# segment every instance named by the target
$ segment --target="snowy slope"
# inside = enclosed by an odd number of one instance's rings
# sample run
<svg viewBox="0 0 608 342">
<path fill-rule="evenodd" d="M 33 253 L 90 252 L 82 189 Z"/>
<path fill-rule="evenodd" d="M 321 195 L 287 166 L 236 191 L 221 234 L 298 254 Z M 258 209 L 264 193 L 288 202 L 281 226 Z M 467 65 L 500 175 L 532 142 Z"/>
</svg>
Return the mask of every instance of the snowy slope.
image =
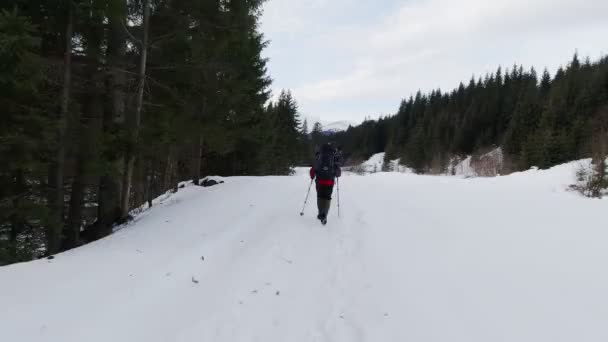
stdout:
<svg viewBox="0 0 608 342">
<path fill-rule="evenodd" d="M 314 217 L 314 198 L 303 218 L 298 215 L 309 180 L 303 171 L 292 177 L 237 177 L 211 188 L 189 187 L 138 217 L 136 222 L 103 240 L 57 256 L 54 260 L 43 260 L 0 268 L 0 333 L 3 341 L 86 342 L 245 341 L 366 341 L 535 342 L 608 341 L 608 273 L 604 264 L 608 258 L 608 231 L 604 225 L 608 201 L 586 199 L 563 190 L 572 180 L 576 163 L 544 171 L 531 171 L 503 177 L 478 179 L 387 173 L 341 177 L 341 220 L 336 217 L 335 200 L 327 227 L 320 226 Z"/>
</svg>

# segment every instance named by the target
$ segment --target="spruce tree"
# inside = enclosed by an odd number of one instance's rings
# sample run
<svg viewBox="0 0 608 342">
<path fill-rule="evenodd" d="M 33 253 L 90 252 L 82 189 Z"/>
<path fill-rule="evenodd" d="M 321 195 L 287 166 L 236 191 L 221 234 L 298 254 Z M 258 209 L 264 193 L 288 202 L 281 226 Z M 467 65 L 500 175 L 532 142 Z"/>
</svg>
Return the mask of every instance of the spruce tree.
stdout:
<svg viewBox="0 0 608 342">
<path fill-rule="evenodd" d="M 349 151 L 344 154 L 353 159 L 364 159 L 381 150 L 400 156 L 403 162 L 421 172 L 431 169 L 443 169 L 449 157 L 467 155 L 499 146 L 503 147 L 507 158 L 515 162 L 514 169 L 525 169 L 531 166 L 545 168 L 571 160 L 590 156 L 593 121 L 608 103 L 608 69 L 606 56 L 595 63 L 587 60 L 582 64 L 576 54 L 566 68 L 559 68 L 553 79 L 545 69 L 539 79 L 534 67 L 526 71 L 521 65 L 515 65 L 503 72 L 502 68 L 484 77 L 472 77 L 466 86 L 462 83 L 449 94 L 436 89 L 425 95 L 420 91 L 406 100 L 402 100 L 395 115 L 391 117 L 365 121 L 359 126 L 337 135 L 337 139 L 344 142 Z"/>
<path fill-rule="evenodd" d="M 52 141 L 53 119 L 44 111 L 43 84 L 43 70 L 40 56 L 36 53 L 39 48 L 40 41 L 36 36 L 35 26 L 15 8 L 11 12 L 4 10 L 0 11 L 0 103 L 3 113 L 0 117 L 0 191 L 0 265 L 8 263 L 31 259 L 35 250 L 41 247 L 43 240 L 42 230 L 48 221 L 49 211 L 42 200 L 45 195 L 45 188 L 42 182 L 46 169 L 45 159 L 50 157 L 49 145 Z"/>
</svg>

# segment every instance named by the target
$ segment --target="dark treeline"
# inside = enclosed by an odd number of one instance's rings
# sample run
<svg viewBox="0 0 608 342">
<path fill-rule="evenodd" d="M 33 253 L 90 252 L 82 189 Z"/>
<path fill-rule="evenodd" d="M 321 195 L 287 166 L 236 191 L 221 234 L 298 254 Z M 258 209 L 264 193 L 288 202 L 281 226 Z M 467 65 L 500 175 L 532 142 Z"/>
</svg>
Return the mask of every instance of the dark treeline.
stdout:
<svg viewBox="0 0 608 342">
<path fill-rule="evenodd" d="M 608 132 L 608 56 L 594 63 L 587 60 L 582 63 L 576 55 L 566 68 L 560 68 L 552 79 L 546 70 L 540 77 L 534 69 L 526 71 L 519 65 L 503 71 L 500 67 L 496 72 L 481 79 L 472 78 L 468 84 L 460 84 L 458 88 L 447 94 L 437 90 L 425 95 L 419 92 L 414 96 L 402 101 L 396 115 L 374 121 L 368 121 L 334 137 L 349 152 L 352 159 L 364 159 L 374 153 L 387 151 L 387 159 L 401 158 L 401 163 L 412 167 L 419 172 L 444 172 L 452 156 L 469 155 L 481 150 L 501 146 L 510 165 L 508 171 L 522 170 L 534 166 L 545 168 L 568 161 L 592 156 L 602 146 Z"/>
<path fill-rule="evenodd" d="M 109 234 L 115 224 L 129 219 L 129 212 L 168 190 L 177 189 L 179 181 L 192 180 L 196 183 L 203 176 L 212 174 L 227 175 L 286 174 L 300 157 L 286 151 L 302 143 L 295 101 L 287 91 L 268 106 L 270 80 L 266 70 L 266 62 L 260 55 L 266 43 L 257 28 L 262 0 L 13 0 L 0 3 L 0 200 L 0 265 L 56 253 Z M 274 146 L 282 146 L 285 150 L 277 151 Z"/>
</svg>

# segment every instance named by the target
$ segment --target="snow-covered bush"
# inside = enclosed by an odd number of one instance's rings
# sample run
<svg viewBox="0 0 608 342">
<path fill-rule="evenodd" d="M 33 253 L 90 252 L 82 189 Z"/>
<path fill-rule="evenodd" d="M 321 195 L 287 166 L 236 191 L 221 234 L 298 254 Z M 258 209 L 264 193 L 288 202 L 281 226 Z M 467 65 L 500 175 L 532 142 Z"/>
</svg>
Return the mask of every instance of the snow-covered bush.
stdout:
<svg viewBox="0 0 608 342">
<path fill-rule="evenodd" d="M 571 188 L 579 192 L 586 197 L 599 198 L 608 195 L 608 173 L 606 160 L 604 158 L 600 159 L 597 159 L 590 163 L 581 164 L 576 172 L 576 184 L 572 185 Z"/>
<path fill-rule="evenodd" d="M 591 147 L 593 158 L 587 167 L 581 167 L 577 172 L 577 183 L 573 187 L 587 197 L 601 198 L 608 195 L 608 167 L 607 163 L 608 149 L 608 108 L 606 108 L 599 120 L 595 123 L 596 127 Z"/>
</svg>

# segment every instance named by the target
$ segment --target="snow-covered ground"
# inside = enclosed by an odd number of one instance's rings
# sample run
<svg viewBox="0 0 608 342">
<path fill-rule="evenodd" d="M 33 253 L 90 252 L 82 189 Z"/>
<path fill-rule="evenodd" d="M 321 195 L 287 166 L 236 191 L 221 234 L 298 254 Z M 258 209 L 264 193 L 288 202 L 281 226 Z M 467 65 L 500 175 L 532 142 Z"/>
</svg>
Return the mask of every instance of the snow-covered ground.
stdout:
<svg viewBox="0 0 608 342">
<path fill-rule="evenodd" d="M 340 180 L 341 219 L 334 202 L 328 225 L 323 228 L 315 218 L 314 191 L 304 217 L 298 216 L 308 183 L 305 170 L 291 177 L 240 177 L 224 179 L 227 183 L 208 188 L 188 187 L 139 216 L 134 223 L 101 241 L 43 260 L 0 268 L 0 334 L 2 341 L 87 342 L 269 341 L 329 341 L 333 342 L 388 341 L 486 342 L 491 341 L 535 342 L 608 341 L 608 231 L 605 223 L 608 201 L 586 199 L 563 189 L 574 180 L 575 163 L 544 171 L 529 171 L 504 177 L 471 179 L 391 173 L 379 173 L 362 177 L 345 174 Z"/>
</svg>

